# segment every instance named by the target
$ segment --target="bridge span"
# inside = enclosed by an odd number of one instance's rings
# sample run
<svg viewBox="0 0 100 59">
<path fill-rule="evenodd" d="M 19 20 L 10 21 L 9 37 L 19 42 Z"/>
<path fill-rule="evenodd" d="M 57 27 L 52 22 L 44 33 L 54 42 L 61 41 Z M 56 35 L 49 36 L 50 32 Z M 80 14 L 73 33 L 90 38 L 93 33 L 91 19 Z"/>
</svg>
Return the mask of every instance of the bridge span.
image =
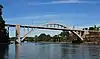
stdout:
<svg viewBox="0 0 100 59">
<path fill-rule="evenodd" d="M 86 30 L 82 30 L 70 29 L 67 27 L 60 24 L 48 24 L 47 23 L 46 27 L 42 26 L 38 26 L 26 25 L 12 24 L 5 24 L 5 26 L 9 27 L 7 28 L 11 27 L 15 27 L 16 29 L 16 36 L 19 40 L 18 41 L 20 42 L 20 28 L 32 28 L 43 29 L 56 30 L 69 31 L 73 33 L 75 35 L 82 40 L 84 40 L 82 36 L 84 36 L 84 35 L 89 33 L 87 32 L 100 32 L 100 31 Z M 25 39 L 26 35 L 30 33 L 31 31 L 32 33 L 32 30 L 30 31 L 24 35 L 24 38 L 23 36 L 22 41 Z M 51 25 L 49 26 L 53 25 L 53 27 L 48 27 L 48 25 Z M 57 25 L 58 28 L 55 28 L 56 25 Z M 60 25 L 61 28 L 59 28 Z M 83 35 L 81 34 L 84 33 Z"/>
</svg>

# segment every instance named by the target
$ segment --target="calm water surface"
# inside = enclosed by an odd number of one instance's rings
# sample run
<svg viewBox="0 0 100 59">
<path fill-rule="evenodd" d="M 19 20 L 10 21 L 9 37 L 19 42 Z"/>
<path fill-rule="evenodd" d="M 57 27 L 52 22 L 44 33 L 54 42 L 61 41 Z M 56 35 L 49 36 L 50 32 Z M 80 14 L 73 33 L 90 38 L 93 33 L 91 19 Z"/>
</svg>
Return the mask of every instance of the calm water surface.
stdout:
<svg viewBox="0 0 100 59">
<path fill-rule="evenodd" d="M 20 59 L 100 59 L 100 45 L 92 45 L 78 44 L 59 44 L 45 43 L 46 44 L 42 43 L 22 43 L 20 46 Z M 8 51 L 8 59 L 15 59 L 15 45 L 14 44 L 10 44 L 9 47 Z M 7 59 L 7 55 L 6 57 L 5 59 Z M 5 54 L 6 56 L 7 54 L 7 53 Z"/>
</svg>

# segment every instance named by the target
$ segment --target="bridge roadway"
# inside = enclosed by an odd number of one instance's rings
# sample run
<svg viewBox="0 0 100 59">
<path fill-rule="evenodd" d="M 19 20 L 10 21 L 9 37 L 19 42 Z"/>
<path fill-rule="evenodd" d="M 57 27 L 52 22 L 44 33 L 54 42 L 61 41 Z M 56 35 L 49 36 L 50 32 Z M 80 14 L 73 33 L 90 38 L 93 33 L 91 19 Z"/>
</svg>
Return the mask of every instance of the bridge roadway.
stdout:
<svg viewBox="0 0 100 59">
<path fill-rule="evenodd" d="M 33 28 L 44 29 L 57 30 L 70 31 L 79 31 L 83 32 L 81 31 L 85 32 L 83 31 L 94 32 L 100 32 L 100 31 L 87 30 L 79 30 L 73 29 L 61 28 L 52 28 L 39 26 L 26 25 L 20 25 L 21 28 Z M 5 26 L 12 27 L 16 27 L 16 24 L 5 24 Z"/>
</svg>

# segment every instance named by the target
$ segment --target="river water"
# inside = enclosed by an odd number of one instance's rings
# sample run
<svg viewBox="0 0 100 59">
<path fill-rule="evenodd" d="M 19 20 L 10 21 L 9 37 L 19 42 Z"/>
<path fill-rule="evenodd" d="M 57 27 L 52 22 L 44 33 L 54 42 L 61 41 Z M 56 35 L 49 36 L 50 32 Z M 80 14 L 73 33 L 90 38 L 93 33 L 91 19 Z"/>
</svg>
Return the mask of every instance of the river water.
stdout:
<svg viewBox="0 0 100 59">
<path fill-rule="evenodd" d="M 20 46 L 20 59 L 100 59 L 100 45 L 93 45 L 79 44 L 67 44 L 53 43 L 22 43 Z M 5 53 L 5 59 L 15 59 L 15 44 L 10 44 L 8 49 L 8 53 Z"/>
</svg>

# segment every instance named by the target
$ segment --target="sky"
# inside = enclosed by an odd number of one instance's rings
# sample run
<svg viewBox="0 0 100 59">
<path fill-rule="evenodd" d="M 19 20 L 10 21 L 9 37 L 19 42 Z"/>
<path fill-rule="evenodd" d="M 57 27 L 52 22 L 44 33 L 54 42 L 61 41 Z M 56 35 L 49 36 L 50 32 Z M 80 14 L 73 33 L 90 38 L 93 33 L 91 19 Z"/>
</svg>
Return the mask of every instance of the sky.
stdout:
<svg viewBox="0 0 100 59">
<path fill-rule="evenodd" d="M 4 6 L 3 11 L 3 17 L 6 22 L 6 23 L 15 24 L 30 25 L 37 25 L 49 23 L 58 23 L 72 26 L 78 26 L 82 27 L 81 26 L 85 27 L 87 26 L 98 25 L 99 27 L 100 19 L 100 1 L 98 0 L 0 0 L 0 4 L 2 4 Z"/>
</svg>

